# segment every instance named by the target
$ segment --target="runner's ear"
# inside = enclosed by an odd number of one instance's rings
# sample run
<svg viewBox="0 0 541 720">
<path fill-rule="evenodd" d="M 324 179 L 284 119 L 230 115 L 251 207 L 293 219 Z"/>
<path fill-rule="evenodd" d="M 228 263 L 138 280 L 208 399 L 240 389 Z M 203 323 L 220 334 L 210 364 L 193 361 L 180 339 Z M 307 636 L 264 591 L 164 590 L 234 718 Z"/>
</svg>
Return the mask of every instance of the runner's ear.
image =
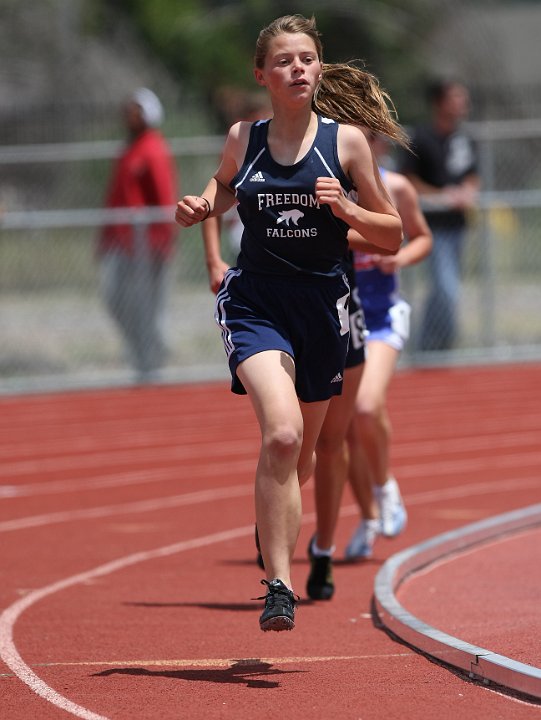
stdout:
<svg viewBox="0 0 541 720">
<path fill-rule="evenodd" d="M 254 68 L 254 76 L 257 83 L 262 86 L 266 86 L 266 82 L 265 82 L 262 70 L 258 68 Z"/>
</svg>

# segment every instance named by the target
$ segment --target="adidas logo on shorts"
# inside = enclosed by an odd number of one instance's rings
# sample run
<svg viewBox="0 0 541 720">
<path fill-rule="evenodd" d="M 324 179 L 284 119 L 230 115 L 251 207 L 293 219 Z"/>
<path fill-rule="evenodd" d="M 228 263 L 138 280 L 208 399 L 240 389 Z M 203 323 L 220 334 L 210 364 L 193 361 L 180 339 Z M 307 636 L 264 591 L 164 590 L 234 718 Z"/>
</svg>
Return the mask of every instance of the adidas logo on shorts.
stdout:
<svg viewBox="0 0 541 720">
<path fill-rule="evenodd" d="M 261 171 L 257 171 L 254 175 L 251 176 L 250 181 L 251 182 L 265 182 L 265 179 Z"/>
<path fill-rule="evenodd" d="M 341 382 L 343 381 L 343 377 L 341 373 L 337 373 L 331 381 L 331 385 L 333 383 Z"/>
</svg>

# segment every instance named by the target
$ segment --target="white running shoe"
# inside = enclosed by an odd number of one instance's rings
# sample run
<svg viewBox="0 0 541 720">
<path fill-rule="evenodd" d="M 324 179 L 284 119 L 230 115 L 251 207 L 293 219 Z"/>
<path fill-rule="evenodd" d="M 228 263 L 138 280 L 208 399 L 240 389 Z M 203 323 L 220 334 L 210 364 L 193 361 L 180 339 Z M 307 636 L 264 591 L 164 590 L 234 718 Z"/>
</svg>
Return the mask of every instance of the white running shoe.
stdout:
<svg viewBox="0 0 541 720">
<path fill-rule="evenodd" d="M 379 507 L 381 527 L 381 533 L 388 538 L 393 538 L 400 534 L 405 528 L 407 521 L 407 513 L 402 499 L 397 481 L 394 477 L 389 477 L 386 483 L 382 486 L 374 486 L 374 493 Z"/>
<path fill-rule="evenodd" d="M 373 556 L 373 546 L 380 532 L 380 521 L 376 519 L 363 520 L 359 524 L 354 533 L 348 545 L 345 550 L 345 558 L 349 560 L 368 559 Z"/>
</svg>

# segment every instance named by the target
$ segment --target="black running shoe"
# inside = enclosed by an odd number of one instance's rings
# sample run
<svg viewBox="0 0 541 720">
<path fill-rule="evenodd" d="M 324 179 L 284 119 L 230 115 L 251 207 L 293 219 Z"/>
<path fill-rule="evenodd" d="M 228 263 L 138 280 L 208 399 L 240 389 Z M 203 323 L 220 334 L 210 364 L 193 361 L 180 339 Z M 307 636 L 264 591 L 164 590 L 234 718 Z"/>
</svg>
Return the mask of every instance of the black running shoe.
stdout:
<svg viewBox="0 0 541 720">
<path fill-rule="evenodd" d="M 261 551 L 258 533 L 257 525 L 255 525 L 255 543 L 257 551 L 257 556 L 256 561 L 259 567 L 264 570 L 264 563 Z"/>
<path fill-rule="evenodd" d="M 312 538 L 309 543 L 308 548 L 308 555 L 311 565 L 310 573 L 307 580 L 306 590 L 309 597 L 315 600 L 330 600 L 334 593 L 335 588 L 333 580 L 332 567 L 332 558 L 329 556 L 314 556 L 312 552 Z"/>
<path fill-rule="evenodd" d="M 266 631 L 278 631 L 291 630 L 295 627 L 294 618 L 296 605 L 299 599 L 280 579 L 275 579 L 271 581 L 261 580 L 261 584 L 268 586 L 268 591 L 266 595 L 256 599 L 265 599 L 265 607 L 259 621 L 261 630 Z"/>
</svg>

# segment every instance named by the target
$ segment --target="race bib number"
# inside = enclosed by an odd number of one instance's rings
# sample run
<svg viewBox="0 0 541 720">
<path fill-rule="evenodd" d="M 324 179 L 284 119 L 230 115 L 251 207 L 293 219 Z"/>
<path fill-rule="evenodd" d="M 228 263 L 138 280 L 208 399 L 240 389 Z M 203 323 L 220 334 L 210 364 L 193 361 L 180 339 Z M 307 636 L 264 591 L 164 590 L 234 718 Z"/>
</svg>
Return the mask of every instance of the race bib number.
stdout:
<svg viewBox="0 0 541 720">
<path fill-rule="evenodd" d="M 357 350 L 363 347 L 365 343 L 366 329 L 364 314 L 361 306 L 359 309 L 349 316 L 350 334 L 350 341 L 354 349 Z M 351 295 L 356 294 L 355 299 L 356 305 L 360 306 L 360 300 L 358 294 L 358 289 L 354 288 Z"/>
</svg>

